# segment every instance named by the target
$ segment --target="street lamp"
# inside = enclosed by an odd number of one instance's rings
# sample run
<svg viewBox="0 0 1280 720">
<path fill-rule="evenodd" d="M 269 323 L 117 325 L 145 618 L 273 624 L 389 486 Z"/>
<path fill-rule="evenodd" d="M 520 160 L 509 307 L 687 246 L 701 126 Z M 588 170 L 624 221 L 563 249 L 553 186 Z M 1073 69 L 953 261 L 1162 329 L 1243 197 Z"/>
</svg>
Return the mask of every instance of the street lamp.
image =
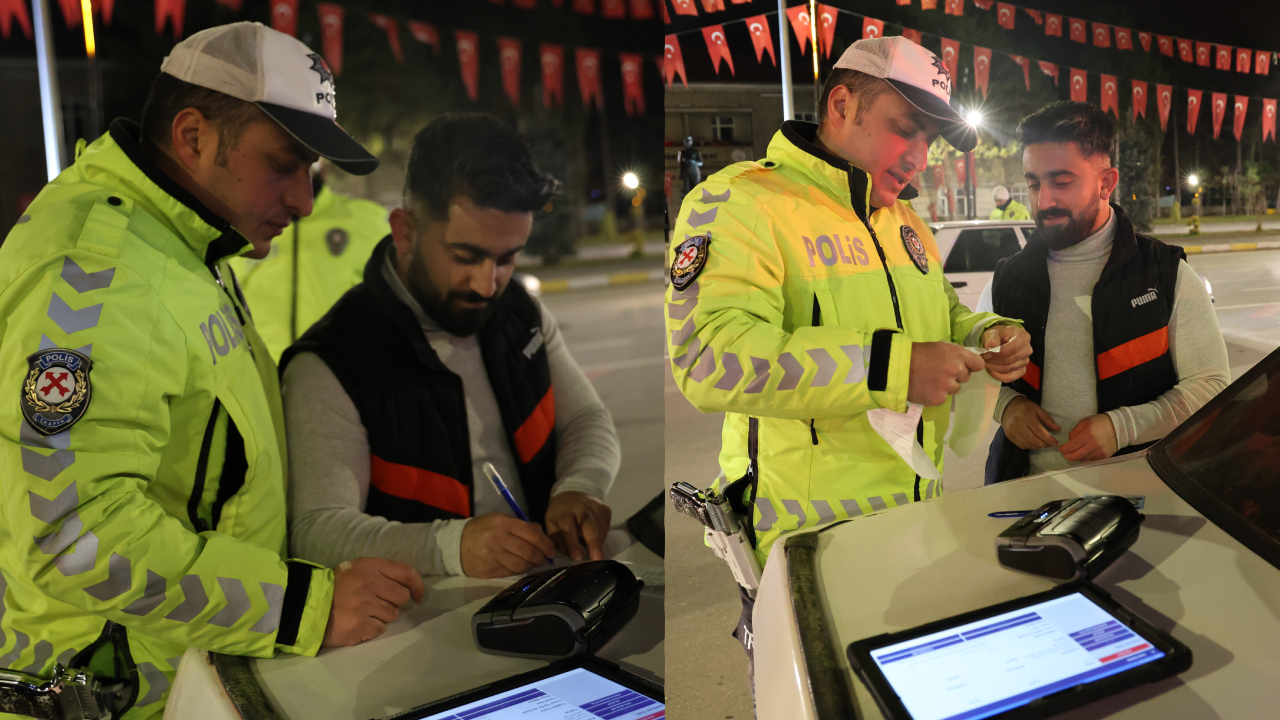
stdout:
<svg viewBox="0 0 1280 720">
<path fill-rule="evenodd" d="M 632 193 L 631 203 L 631 213 L 633 222 L 632 239 L 633 246 L 632 257 L 640 257 L 643 253 L 644 227 L 644 217 L 643 202 L 646 195 L 645 189 L 640 187 L 641 183 L 637 173 L 628 170 L 622 177 L 622 185 Z"/>
<path fill-rule="evenodd" d="M 964 180 L 966 203 L 966 215 L 968 219 L 976 219 L 977 215 L 976 208 L 976 189 L 974 181 L 975 169 L 975 159 L 971 151 L 965 153 L 965 176 Z M 971 108 L 963 114 L 965 120 L 975 131 L 982 126 L 984 119 L 984 113 L 978 108 Z"/>
<path fill-rule="evenodd" d="M 1203 189 L 1200 185 L 1200 177 L 1195 173 L 1190 173 L 1187 178 L 1188 187 L 1193 191 L 1192 212 L 1192 217 L 1187 221 L 1190 228 L 1190 234 L 1199 234 L 1199 218 L 1201 206 L 1201 194 Z"/>
<path fill-rule="evenodd" d="M 622 180 L 623 184 L 627 189 L 634 190 L 639 187 L 639 180 L 637 176 L 634 172 L 628 172 L 623 175 Z"/>
</svg>

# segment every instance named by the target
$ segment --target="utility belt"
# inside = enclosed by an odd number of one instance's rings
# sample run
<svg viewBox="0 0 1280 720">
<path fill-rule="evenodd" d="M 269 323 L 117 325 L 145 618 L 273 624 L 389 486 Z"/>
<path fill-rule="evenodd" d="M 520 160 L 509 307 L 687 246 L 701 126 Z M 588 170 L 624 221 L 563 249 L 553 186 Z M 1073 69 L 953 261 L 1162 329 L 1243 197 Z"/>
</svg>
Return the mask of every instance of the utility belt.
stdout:
<svg viewBox="0 0 1280 720">
<path fill-rule="evenodd" d="M 676 482 L 670 487 L 669 494 L 676 509 L 704 524 L 704 537 L 717 556 L 727 563 L 735 579 L 750 597 L 754 598 L 760 584 L 761 570 L 754 551 L 754 530 L 751 524 L 753 509 L 745 500 L 747 490 L 755 491 L 755 466 L 753 461 L 744 477 L 728 485 L 722 493 L 713 488 L 701 490 L 686 482 Z"/>
<path fill-rule="evenodd" d="M 9 713 L 41 720 L 110 720 L 116 716 L 116 709 L 123 706 L 132 690 L 128 682 L 101 684 L 87 670 L 69 669 L 59 664 L 54 667 L 54 678 L 45 680 L 23 672 L 0 668 L 0 713 Z"/>
</svg>

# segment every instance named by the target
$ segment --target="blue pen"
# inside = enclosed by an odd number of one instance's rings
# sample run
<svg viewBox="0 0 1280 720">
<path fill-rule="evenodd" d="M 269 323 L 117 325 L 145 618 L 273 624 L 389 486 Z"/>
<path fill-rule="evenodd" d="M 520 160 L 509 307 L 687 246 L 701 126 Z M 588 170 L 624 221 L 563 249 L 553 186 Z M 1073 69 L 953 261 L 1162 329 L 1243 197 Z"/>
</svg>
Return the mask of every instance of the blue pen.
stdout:
<svg viewBox="0 0 1280 720">
<path fill-rule="evenodd" d="M 485 462 L 482 466 L 482 470 L 493 486 L 505 500 L 512 510 L 515 516 L 522 521 L 529 522 L 528 518 L 520 508 L 507 486 L 498 473 L 493 465 L 489 462 Z M 548 564 L 554 565 L 554 561 L 548 557 Z"/>
</svg>

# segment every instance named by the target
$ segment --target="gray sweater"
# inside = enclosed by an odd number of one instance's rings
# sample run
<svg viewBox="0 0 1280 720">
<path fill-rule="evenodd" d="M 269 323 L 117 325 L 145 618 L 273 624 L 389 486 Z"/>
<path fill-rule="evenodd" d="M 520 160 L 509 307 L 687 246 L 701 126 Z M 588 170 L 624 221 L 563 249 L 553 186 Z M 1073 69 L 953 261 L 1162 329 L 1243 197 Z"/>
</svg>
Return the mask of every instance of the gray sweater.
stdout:
<svg viewBox="0 0 1280 720">
<path fill-rule="evenodd" d="M 1042 378 L 1042 406 L 1062 429 L 1054 434 L 1060 446 L 1031 450 L 1030 473 L 1036 474 L 1080 464 L 1067 461 L 1059 450 L 1079 421 L 1097 413 L 1095 359 L 1091 313 L 1091 295 L 1111 251 L 1115 222 L 1113 214 L 1102 229 L 1066 251 L 1049 250 L 1050 303 L 1046 325 L 1045 346 L 1047 359 Z M 1107 413 L 1116 429 L 1117 449 L 1161 439 L 1230 383 L 1230 371 L 1226 347 L 1208 294 L 1196 272 L 1184 261 L 1180 263 L 1169 327 L 1169 341 L 1178 382 L 1175 386 L 1147 404 L 1119 408 Z M 1020 394 L 1003 386 L 992 418 L 999 423 L 1009 402 Z M 983 293 L 977 309 L 991 311 L 990 283 Z"/>
</svg>

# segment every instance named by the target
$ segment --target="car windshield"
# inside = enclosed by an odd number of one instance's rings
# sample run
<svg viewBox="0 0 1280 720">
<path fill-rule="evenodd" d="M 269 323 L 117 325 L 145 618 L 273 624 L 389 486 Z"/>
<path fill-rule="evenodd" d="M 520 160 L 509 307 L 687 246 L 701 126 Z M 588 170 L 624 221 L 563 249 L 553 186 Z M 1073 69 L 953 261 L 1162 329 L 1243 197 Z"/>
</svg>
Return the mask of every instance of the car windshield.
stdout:
<svg viewBox="0 0 1280 720">
<path fill-rule="evenodd" d="M 1148 458 L 1160 477 L 1197 511 L 1280 569 L 1280 349 L 1254 366 L 1152 449 Z"/>
</svg>

